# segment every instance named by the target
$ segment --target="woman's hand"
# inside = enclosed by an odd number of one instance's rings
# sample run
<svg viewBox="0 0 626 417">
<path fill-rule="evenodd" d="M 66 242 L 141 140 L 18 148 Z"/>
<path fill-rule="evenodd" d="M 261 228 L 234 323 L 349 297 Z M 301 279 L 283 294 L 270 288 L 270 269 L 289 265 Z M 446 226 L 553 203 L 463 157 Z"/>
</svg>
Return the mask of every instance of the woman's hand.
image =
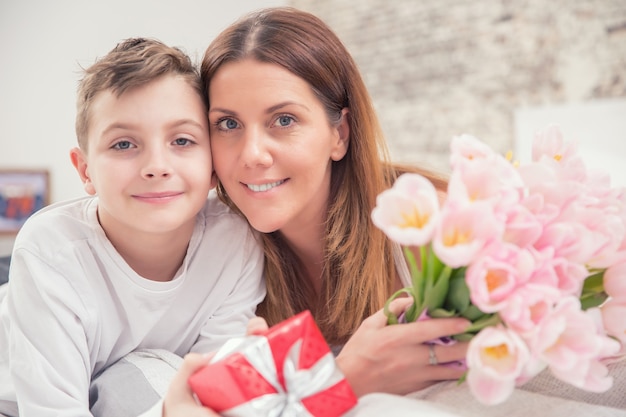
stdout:
<svg viewBox="0 0 626 417">
<path fill-rule="evenodd" d="M 260 317 L 253 317 L 248 323 L 246 333 L 247 336 L 254 335 L 260 335 L 266 332 L 269 327 L 267 323 L 264 318 Z"/>
<path fill-rule="evenodd" d="M 208 364 L 214 354 L 203 355 L 196 353 L 189 353 L 184 358 L 183 364 L 176 374 L 171 383 L 164 399 L 163 408 L 163 417 L 219 417 L 219 414 L 199 404 L 194 396 L 190 387 L 187 382 L 190 376 L 204 366 Z"/>
<path fill-rule="evenodd" d="M 214 353 L 203 355 L 195 353 L 189 353 L 185 357 L 181 367 L 170 384 L 168 391 L 164 399 L 163 412 L 163 417 L 219 417 L 219 414 L 199 404 L 196 400 L 187 382 L 190 376 L 201 368 L 209 363 Z M 265 332 L 269 328 L 266 322 L 263 318 L 255 317 L 248 322 L 246 335 L 257 335 Z"/>
<path fill-rule="evenodd" d="M 469 321 L 461 318 L 431 319 L 417 322 L 387 326 L 387 318 L 382 309 L 365 320 L 346 344 L 337 358 L 337 363 L 358 397 L 373 392 L 381 392 L 402 395 L 422 389 L 438 381 L 459 379 L 465 371 L 459 368 L 430 364 L 429 346 L 425 342 L 442 337 L 462 333 L 470 325 Z M 468 343 L 457 343 L 449 346 L 433 345 L 434 352 L 438 362 L 443 363 L 465 359 Z M 413 301 L 409 298 L 400 298 L 393 301 L 390 306 L 391 311 L 398 315 L 406 309 Z"/>
</svg>

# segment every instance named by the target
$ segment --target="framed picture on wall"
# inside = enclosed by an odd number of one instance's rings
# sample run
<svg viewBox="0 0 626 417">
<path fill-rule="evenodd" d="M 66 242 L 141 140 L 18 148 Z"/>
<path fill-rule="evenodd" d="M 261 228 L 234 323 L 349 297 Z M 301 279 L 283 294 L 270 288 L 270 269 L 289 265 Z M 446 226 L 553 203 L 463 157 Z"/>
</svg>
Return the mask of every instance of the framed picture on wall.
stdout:
<svg viewBox="0 0 626 417">
<path fill-rule="evenodd" d="M 0 234 L 16 234 L 27 219 L 31 215 L 48 204 L 50 199 L 50 191 L 49 172 L 46 170 L 30 170 L 18 169 L 14 170 L 4 169 L 0 169 Z"/>
</svg>

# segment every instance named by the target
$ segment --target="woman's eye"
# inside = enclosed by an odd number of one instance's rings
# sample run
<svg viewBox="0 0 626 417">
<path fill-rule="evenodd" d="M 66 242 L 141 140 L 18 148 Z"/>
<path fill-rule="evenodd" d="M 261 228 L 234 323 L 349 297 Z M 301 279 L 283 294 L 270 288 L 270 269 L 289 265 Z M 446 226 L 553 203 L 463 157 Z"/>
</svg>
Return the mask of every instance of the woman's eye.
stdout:
<svg viewBox="0 0 626 417">
<path fill-rule="evenodd" d="M 284 115 L 278 117 L 275 123 L 276 126 L 281 127 L 286 127 L 292 124 L 294 120 L 294 118 L 290 116 Z"/>
<path fill-rule="evenodd" d="M 179 146 L 187 146 L 191 144 L 192 142 L 190 139 L 186 138 L 178 138 L 174 140 L 174 143 Z"/>
<path fill-rule="evenodd" d="M 133 146 L 131 142 L 127 141 L 119 141 L 112 146 L 113 149 L 121 150 L 125 150 L 129 149 Z"/>
<path fill-rule="evenodd" d="M 217 123 L 218 128 L 224 130 L 230 130 L 238 128 L 238 124 L 235 120 L 228 118 L 225 119 L 219 120 Z"/>
</svg>

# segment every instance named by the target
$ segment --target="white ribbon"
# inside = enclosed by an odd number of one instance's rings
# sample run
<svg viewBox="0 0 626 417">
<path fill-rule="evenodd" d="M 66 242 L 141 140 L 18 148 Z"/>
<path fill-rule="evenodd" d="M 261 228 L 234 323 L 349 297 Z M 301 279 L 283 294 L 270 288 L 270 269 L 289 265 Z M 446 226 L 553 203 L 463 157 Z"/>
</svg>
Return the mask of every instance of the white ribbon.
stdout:
<svg viewBox="0 0 626 417">
<path fill-rule="evenodd" d="M 333 355 L 329 352 L 322 357 L 309 369 L 297 369 L 302 345 L 302 339 L 298 339 L 289 350 L 283 365 L 283 373 L 286 391 L 279 382 L 277 371 L 268 339 L 262 336 L 251 336 L 240 339 L 232 339 L 219 350 L 211 362 L 216 361 L 238 350 L 254 367 L 262 377 L 268 381 L 276 390 L 277 394 L 267 394 L 252 399 L 247 402 L 222 412 L 222 416 L 233 417 L 242 417 L 264 415 L 271 417 L 313 417 L 300 401 L 318 392 L 328 389 L 342 380 L 344 376 L 336 366 Z"/>
</svg>

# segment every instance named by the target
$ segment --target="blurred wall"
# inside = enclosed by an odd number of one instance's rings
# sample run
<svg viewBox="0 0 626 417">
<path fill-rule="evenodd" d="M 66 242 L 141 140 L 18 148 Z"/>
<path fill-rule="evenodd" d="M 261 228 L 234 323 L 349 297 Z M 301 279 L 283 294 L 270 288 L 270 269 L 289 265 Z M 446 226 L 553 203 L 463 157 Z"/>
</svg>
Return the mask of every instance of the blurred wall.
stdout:
<svg viewBox="0 0 626 417">
<path fill-rule="evenodd" d="M 544 127 L 548 121 L 561 124 L 569 138 L 585 143 L 585 149 L 595 149 L 598 158 L 592 162 L 602 164 L 610 158 L 618 160 L 612 166 L 625 186 L 626 141 L 626 0 L 454 0 L 421 1 L 407 0 L 370 0 L 357 2 L 349 0 L 291 0 L 290 4 L 318 15 L 334 29 L 351 52 L 361 69 L 377 109 L 394 158 L 401 161 L 421 163 L 438 170 L 447 170 L 448 144 L 453 136 L 469 132 L 502 152 L 526 148 L 533 132 Z"/>
<path fill-rule="evenodd" d="M 394 157 L 398 161 L 419 163 L 438 170 L 446 171 L 449 138 L 461 133 L 472 133 L 500 151 L 527 149 L 531 134 L 551 122 L 561 123 L 567 134 L 580 141 L 598 163 L 618 167 L 626 186 L 626 151 L 626 0 L 448 0 L 426 1 L 404 0 L 233 0 L 226 2 L 202 0 L 110 0 L 106 2 L 87 2 L 79 0 L 0 0 L 0 120 L 3 134 L 0 140 L 0 168 L 45 168 L 51 171 L 52 202 L 85 194 L 69 160 L 68 151 L 74 145 L 75 90 L 82 66 L 87 66 L 122 39 L 131 36 L 153 36 L 183 48 L 197 59 L 213 37 L 242 13 L 269 5 L 288 4 L 317 14 L 337 32 L 359 64 L 378 111 Z M 0 255 L 11 250 L 12 238 L 0 236 Z"/>
<path fill-rule="evenodd" d="M 285 4 L 283 0 L 231 0 L 227 1 L 187 0 L 168 1 L 160 0 L 110 0 L 97 2 L 77 0 L 0 0 L 0 125 L 2 129 L 0 140 L 0 170 L 11 168 L 32 169 L 41 168 L 50 170 L 52 202 L 84 195 L 81 183 L 69 159 L 69 151 L 76 143 L 74 129 L 75 107 L 75 94 L 81 68 L 92 64 L 96 58 L 105 54 L 124 38 L 135 36 L 155 37 L 169 44 L 182 47 L 197 61 L 217 33 L 245 12 L 265 6 Z M 11 251 L 12 236 L 0 236 L 0 256 Z"/>
</svg>

